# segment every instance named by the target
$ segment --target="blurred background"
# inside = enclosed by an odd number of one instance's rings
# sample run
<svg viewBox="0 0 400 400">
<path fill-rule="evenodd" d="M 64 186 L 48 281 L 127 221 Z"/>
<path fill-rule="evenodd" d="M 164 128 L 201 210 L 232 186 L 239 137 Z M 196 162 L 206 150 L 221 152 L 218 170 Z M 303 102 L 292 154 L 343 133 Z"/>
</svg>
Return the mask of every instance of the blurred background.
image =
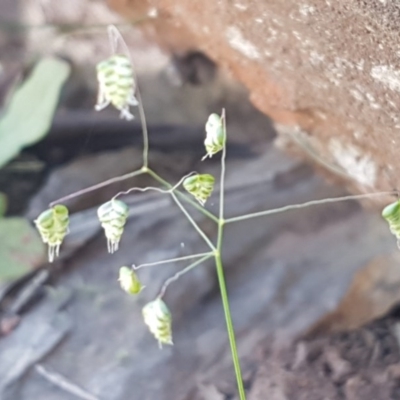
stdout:
<svg viewBox="0 0 400 400">
<path fill-rule="evenodd" d="M 220 400 L 236 399 L 237 394 L 217 280 L 212 262 L 203 264 L 170 286 L 165 298 L 173 316 L 174 346 L 160 350 L 142 321 L 141 308 L 155 297 L 165 280 L 186 265 L 178 263 L 141 269 L 140 278 L 147 289 L 134 299 L 122 291 L 117 281 L 119 268 L 204 252 L 207 248 L 167 195 L 135 192 L 124 197 L 131 209 L 119 251 L 110 256 L 95 210 L 119 191 L 155 184 L 148 176 L 122 181 L 65 201 L 71 213 L 71 227 L 58 260 L 49 266 L 46 252 L 32 221 L 55 200 L 142 166 L 142 130 L 136 107 L 134 121 L 126 122 L 112 106 L 100 112 L 93 111 L 97 96 L 96 64 L 112 55 L 106 26 L 115 24 L 127 43 L 137 74 L 150 136 L 150 166 L 172 184 L 193 170 L 219 175 L 219 156 L 203 162 L 204 125 L 210 113 L 226 108 L 228 136 L 226 216 L 234 216 L 306 201 L 346 195 L 348 189 L 368 192 L 372 172 L 364 161 L 347 170 L 318 154 L 299 129 L 283 122 L 276 123 L 252 104 L 257 102 L 239 81 L 234 63 L 210 57 L 201 46 L 169 26 L 180 25 L 151 3 L 84 0 L 61 2 L 46 0 L 1 0 L 0 9 L 0 399 L 43 400 L 95 399 Z M 249 400 L 400 399 L 399 328 L 397 305 L 400 299 L 399 253 L 395 241 L 375 204 L 349 201 L 297 210 L 229 225 L 225 236 L 224 259 L 231 305 Z M 232 47 L 252 60 L 251 46 L 231 30 Z M 190 208 L 203 230 L 215 240 L 217 227 Z M 218 212 L 217 190 L 206 206 L 213 212 Z M 338 141 L 335 152 L 349 157 Z M 265 93 L 277 94 L 266 84 Z"/>
</svg>

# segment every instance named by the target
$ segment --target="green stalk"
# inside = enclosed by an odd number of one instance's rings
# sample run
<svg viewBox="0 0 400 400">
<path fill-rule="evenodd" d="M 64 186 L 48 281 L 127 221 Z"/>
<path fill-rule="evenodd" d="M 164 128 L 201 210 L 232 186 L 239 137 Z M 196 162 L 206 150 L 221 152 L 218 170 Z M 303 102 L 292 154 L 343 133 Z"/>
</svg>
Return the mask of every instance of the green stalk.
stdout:
<svg viewBox="0 0 400 400">
<path fill-rule="evenodd" d="M 149 143 L 147 125 L 145 114 L 140 91 L 137 80 L 135 74 L 136 88 L 136 97 L 137 95 L 139 113 L 142 127 L 143 139 L 143 165 L 142 170 L 146 172 L 147 172 L 149 163 L 148 159 L 149 147 Z"/>
<path fill-rule="evenodd" d="M 136 270 L 147 267 L 165 264 L 182 261 L 184 261 L 196 258 L 205 257 L 205 256 L 209 257 L 214 254 L 211 252 L 207 252 L 209 253 L 202 253 L 196 254 L 180 257 L 169 259 L 148 263 L 141 264 L 137 266 L 133 265 L 133 269 Z"/>
<path fill-rule="evenodd" d="M 194 262 L 180 271 L 175 274 L 171 277 L 166 280 L 162 287 L 158 296 L 156 297 L 161 298 L 164 296 L 167 289 L 170 284 L 176 281 L 182 276 L 190 271 L 208 259 L 214 254 L 210 253 L 209 253 L 205 255 L 201 259 Z"/>
<path fill-rule="evenodd" d="M 221 256 L 220 252 L 217 250 L 215 257 L 216 267 L 218 278 L 219 286 L 221 294 L 225 318 L 232 356 L 240 400 L 246 400 L 246 396 L 244 388 L 240 364 L 237 348 L 233 324 L 229 305 L 229 301 L 226 286 Z"/>
<path fill-rule="evenodd" d="M 225 221 L 224 218 L 224 194 L 225 172 L 226 144 L 225 144 L 222 151 L 221 166 L 220 191 L 220 201 L 219 216 L 218 231 L 217 248 L 215 252 L 215 260 L 218 279 L 227 329 L 236 378 L 240 400 L 246 400 L 246 396 L 244 388 L 240 364 L 237 348 L 233 323 L 230 310 L 229 298 L 227 291 L 221 255 L 222 251 L 223 237 Z M 226 143 L 226 127 L 225 110 L 223 110 L 222 115 L 225 139 Z"/>
<path fill-rule="evenodd" d="M 389 191 L 387 192 L 381 192 L 365 194 L 355 195 L 350 195 L 339 197 L 322 199 L 320 200 L 314 200 L 303 203 L 289 205 L 269 210 L 262 211 L 239 216 L 230 218 L 225 220 L 225 223 L 231 223 L 246 220 L 253 218 L 257 218 L 270 215 L 284 212 L 296 209 L 308 208 L 308 207 L 312 206 L 351 200 L 358 200 L 370 198 L 376 196 L 382 196 L 393 195 L 397 193 L 396 191 Z"/>
<path fill-rule="evenodd" d="M 146 173 L 141 169 L 120 176 L 109 179 L 100 183 L 75 192 L 51 202 L 48 206 L 52 207 L 57 204 L 62 203 L 73 198 L 75 198 L 88 193 L 96 190 L 111 184 L 132 178 L 144 174 L 142 173 Z"/>
<path fill-rule="evenodd" d="M 212 251 L 216 251 L 216 248 L 208 237 L 203 231 L 197 224 L 187 211 L 182 204 L 178 199 L 173 191 L 172 190 L 171 195 L 173 199 L 187 219 L 199 234 L 201 236 Z"/>
</svg>

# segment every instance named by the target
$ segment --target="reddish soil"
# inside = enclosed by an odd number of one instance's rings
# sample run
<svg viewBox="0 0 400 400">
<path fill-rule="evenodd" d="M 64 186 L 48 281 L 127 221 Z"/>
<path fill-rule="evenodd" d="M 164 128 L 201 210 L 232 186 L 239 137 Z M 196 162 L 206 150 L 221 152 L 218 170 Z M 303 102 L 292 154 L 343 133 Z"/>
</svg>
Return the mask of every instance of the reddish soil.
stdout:
<svg viewBox="0 0 400 400">
<path fill-rule="evenodd" d="M 399 315 L 394 315 L 374 322 L 361 329 L 346 333 L 341 333 L 319 338 L 302 341 L 290 348 L 276 353 L 270 350 L 265 352 L 250 392 L 250 400 L 368 400 L 395 400 L 400 399 L 400 382 Z"/>
</svg>

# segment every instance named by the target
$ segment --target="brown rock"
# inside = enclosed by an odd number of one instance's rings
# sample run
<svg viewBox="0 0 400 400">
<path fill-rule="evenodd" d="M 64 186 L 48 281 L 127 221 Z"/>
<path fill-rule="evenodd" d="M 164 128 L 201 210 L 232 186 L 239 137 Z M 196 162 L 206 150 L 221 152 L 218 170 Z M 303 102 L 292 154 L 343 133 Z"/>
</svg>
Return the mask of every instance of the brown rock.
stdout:
<svg viewBox="0 0 400 400">
<path fill-rule="evenodd" d="M 400 70 L 397 65 L 399 49 L 396 19 L 400 12 L 400 6 L 393 0 L 383 2 L 378 0 L 367 2 L 354 0 L 334 2 L 318 0 L 254 1 L 237 0 L 233 1 L 195 2 L 188 0 L 162 0 L 147 2 L 132 0 L 108 0 L 111 6 L 128 18 L 150 15 L 149 19 L 141 24 L 145 32 L 164 47 L 175 52 L 196 48 L 202 50 L 249 88 L 252 102 L 277 122 L 294 128 L 294 135 L 302 135 L 307 145 L 311 144 L 318 157 L 342 170 L 358 187 L 366 189 L 391 189 L 399 186 L 398 172 L 400 168 L 397 146 L 399 123 L 398 110 L 400 99 Z"/>
<path fill-rule="evenodd" d="M 399 257 L 399 253 L 394 253 L 388 256 L 383 256 L 372 259 L 365 268 L 360 269 L 355 275 L 348 291 L 336 310 L 326 315 L 311 331 L 313 333 L 331 331 L 338 331 L 346 329 L 353 329 L 361 326 L 372 319 L 380 317 L 389 311 L 394 304 L 400 300 L 400 295 L 397 290 L 397 286 L 400 282 Z"/>
</svg>

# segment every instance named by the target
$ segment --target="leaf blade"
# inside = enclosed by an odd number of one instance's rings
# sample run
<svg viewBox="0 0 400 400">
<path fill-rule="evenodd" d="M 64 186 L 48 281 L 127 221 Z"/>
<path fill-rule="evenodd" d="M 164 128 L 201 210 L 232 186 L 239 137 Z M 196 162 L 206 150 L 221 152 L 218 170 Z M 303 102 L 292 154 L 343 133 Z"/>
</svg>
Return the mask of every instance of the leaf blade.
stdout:
<svg viewBox="0 0 400 400">
<path fill-rule="evenodd" d="M 4 165 L 19 153 L 22 148 L 38 141 L 45 136 L 49 129 L 58 103 L 59 94 L 63 85 L 68 77 L 70 70 L 68 63 L 60 59 L 48 57 L 42 60 L 37 64 L 29 77 L 13 94 L 0 122 L 0 167 Z"/>
</svg>

